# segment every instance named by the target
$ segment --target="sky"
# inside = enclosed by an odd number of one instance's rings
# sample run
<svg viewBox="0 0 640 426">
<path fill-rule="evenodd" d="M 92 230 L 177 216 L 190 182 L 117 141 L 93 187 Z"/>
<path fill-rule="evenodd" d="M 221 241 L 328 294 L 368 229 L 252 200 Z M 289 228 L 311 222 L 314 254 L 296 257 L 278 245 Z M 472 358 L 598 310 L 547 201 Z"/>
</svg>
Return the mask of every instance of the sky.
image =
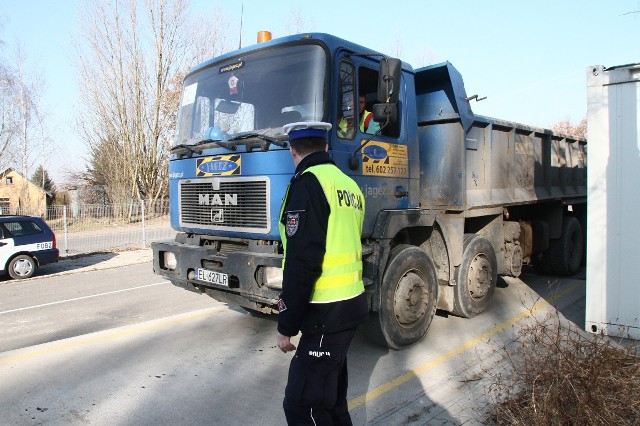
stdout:
<svg viewBox="0 0 640 426">
<path fill-rule="evenodd" d="M 390 55 L 400 52 L 400 58 L 417 68 L 432 63 L 451 62 L 462 75 L 467 94 L 487 98 L 471 105 L 476 114 L 547 128 L 560 121 L 568 120 L 575 124 L 586 116 L 586 70 L 593 65 L 613 66 L 640 62 L 640 12 L 640 0 L 537 0 L 528 2 L 512 0 L 459 0 L 455 1 L 407 0 L 392 2 L 377 0 L 361 1 L 327 0 L 316 2 L 305 0 L 194 0 L 192 14 L 212 15 L 218 6 L 232 26 L 231 30 L 242 35 L 242 47 L 254 44 L 259 30 L 271 31 L 274 38 L 285 35 L 287 19 L 299 11 L 306 31 L 329 33 Z M 56 150 L 44 160 L 46 169 L 56 184 L 61 185 L 67 180 L 65 170 L 84 170 L 88 151 L 74 128 L 75 116 L 79 108 L 78 93 L 79 82 L 74 67 L 74 43 L 81 39 L 78 22 L 82 0 L 0 0 L 0 40 L 4 51 L 10 53 L 20 46 L 27 64 L 43 82 L 42 105 L 48 120 L 48 130 Z"/>
</svg>

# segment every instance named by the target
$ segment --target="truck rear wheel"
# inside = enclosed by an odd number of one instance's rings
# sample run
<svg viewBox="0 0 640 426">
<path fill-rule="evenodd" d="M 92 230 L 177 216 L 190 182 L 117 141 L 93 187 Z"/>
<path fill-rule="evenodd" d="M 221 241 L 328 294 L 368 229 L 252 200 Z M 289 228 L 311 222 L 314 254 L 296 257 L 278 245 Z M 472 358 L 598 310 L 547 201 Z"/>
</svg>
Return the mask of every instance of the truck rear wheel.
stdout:
<svg viewBox="0 0 640 426">
<path fill-rule="evenodd" d="M 473 234 L 464 234 L 463 258 L 459 270 L 454 295 L 454 303 L 453 314 L 462 317 L 471 318 L 485 311 L 491 300 L 496 287 L 497 279 L 497 262 L 495 253 L 491 244 L 486 238 Z"/>
<path fill-rule="evenodd" d="M 374 329 L 377 335 L 382 338 L 381 344 L 394 349 L 401 349 L 420 341 L 428 330 L 435 313 L 438 296 L 438 283 L 434 263 L 424 251 L 417 247 L 408 245 L 399 245 L 392 250 L 389 263 L 384 274 L 381 289 L 381 297 L 380 312 L 371 319 L 369 327 Z"/>
<path fill-rule="evenodd" d="M 578 219 L 572 216 L 565 216 L 563 221 L 562 230 L 560 238 L 551 240 L 547 255 L 549 263 L 553 273 L 559 275 L 572 275 L 578 272 L 582 260 L 584 244 L 582 228 Z"/>
</svg>

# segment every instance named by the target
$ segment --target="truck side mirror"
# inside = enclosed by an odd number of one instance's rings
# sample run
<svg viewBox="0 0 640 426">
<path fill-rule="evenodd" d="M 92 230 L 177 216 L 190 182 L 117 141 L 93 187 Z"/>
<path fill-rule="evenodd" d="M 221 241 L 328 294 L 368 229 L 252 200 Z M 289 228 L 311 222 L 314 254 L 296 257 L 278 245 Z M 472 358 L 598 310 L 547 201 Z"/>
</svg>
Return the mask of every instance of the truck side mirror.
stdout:
<svg viewBox="0 0 640 426">
<path fill-rule="evenodd" d="M 379 103 L 373 105 L 373 118 L 375 122 L 382 123 L 387 123 L 387 118 L 389 121 L 389 123 L 395 123 L 397 120 L 397 113 L 398 109 L 396 103 Z"/>
<path fill-rule="evenodd" d="M 399 97 L 401 66 L 401 60 L 394 58 L 385 58 L 380 63 L 380 69 L 378 83 L 378 88 L 377 97 L 379 102 L 397 103 Z"/>
</svg>

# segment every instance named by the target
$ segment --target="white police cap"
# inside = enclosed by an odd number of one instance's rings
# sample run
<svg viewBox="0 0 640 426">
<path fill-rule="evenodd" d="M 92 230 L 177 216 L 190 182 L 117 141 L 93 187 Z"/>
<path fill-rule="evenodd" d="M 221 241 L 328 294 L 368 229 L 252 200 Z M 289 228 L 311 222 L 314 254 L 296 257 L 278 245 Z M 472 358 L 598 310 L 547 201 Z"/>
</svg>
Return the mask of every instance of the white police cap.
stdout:
<svg viewBox="0 0 640 426">
<path fill-rule="evenodd" d="M 331 123 L 312 121 L 307 121 L 305 122 L 297 122 L 288 124 L 283 126 L 283 131 L 289 135 L 290 142 L 296 139 L 312 137 L 326 139 L 326 134 L 332 127 Z"/>
</svg>

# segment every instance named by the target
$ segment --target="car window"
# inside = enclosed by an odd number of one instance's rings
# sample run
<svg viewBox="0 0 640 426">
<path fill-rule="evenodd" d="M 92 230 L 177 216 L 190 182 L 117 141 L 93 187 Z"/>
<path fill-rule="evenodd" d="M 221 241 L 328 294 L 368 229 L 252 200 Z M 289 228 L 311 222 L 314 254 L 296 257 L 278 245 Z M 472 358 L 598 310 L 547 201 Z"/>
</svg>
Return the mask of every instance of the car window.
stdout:
<svg viewBox="0 0 640 426">
<path fill-rule="evenodd" d="M 42 229 L 34 222 L 24 220 L 26 221 L 19 221 L 5 222 L 4 225 L 13 237 L 18 237 L 31 235 L 41 233 L 43 233 Z"/>
</svg>

